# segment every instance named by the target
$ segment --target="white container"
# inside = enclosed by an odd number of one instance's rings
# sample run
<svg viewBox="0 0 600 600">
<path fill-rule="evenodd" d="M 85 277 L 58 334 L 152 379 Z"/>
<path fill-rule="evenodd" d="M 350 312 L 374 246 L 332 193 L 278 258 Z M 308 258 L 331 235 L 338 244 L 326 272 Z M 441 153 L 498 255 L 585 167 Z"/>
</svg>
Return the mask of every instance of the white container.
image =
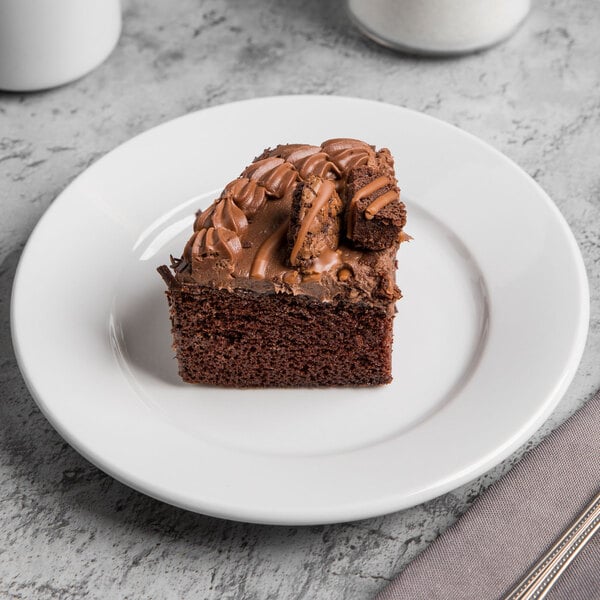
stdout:
<svg viewBox="0 0 600 600">
<path fill-rule="evenodd" d="M 54 87 L 69 82 L 82 76 L 96 67 L 109 55 L 117 43 L 121 29 L 121 13 L 120 0 L 0 0 L 0 89 L 12 91 L 31 91 Z"/>
<path fill-rule="evenodd" d="M 531 0 L 348 0 L 348 9 L 351 17 L 365 34 L 381 44 L 394 48 L 422 54 L 459 54 L 479 50 L 493 45 L 510 36 L 528 14 Z"/>
</svg>

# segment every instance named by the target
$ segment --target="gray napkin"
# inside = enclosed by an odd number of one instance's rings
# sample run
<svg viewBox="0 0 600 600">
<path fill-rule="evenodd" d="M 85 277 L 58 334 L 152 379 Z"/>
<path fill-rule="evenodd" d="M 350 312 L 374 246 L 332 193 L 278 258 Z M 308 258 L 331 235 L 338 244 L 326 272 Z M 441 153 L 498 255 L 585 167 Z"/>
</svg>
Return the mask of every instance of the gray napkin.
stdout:
<svg viewBox="0 0 600 600">
<path fill-rule="evenodd" d="M 390 584 L 377 596 L 376 600 L 459 600 L 502 599 L 552 545 L 579 515 L 600 489 L 600 391 L 585 406 L 532 450 L 506 475 L 488 489 L 460 519 L 421 554 Z M 600 533 L 598 533 L 578 555 L 547 596 L 547 600 L 600 600 Z"/>
</svg>

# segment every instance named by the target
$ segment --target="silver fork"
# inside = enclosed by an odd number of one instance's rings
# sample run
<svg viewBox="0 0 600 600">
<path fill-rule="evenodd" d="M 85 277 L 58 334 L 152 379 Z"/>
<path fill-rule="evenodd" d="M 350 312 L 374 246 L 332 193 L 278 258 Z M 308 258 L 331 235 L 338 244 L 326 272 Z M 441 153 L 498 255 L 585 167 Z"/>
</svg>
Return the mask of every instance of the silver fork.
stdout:
<svg viewBox="0 0 600 600">
<path fill-rule="evenodd" d="M 577 555 L 600 528 L 600 493 L 598 493 L 592 501 L 570 527 L 556 543 L 533 567 L 527 574 L 507 596 L 505 600 L 542 600 Z"/>
</svg>

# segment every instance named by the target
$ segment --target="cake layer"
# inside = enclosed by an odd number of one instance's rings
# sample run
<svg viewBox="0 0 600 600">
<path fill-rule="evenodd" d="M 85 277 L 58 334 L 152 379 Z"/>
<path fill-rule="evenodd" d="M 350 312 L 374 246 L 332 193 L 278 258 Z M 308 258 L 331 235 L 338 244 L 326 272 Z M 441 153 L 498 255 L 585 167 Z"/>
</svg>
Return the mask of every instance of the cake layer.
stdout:
<svg viewBox="0 0 600 600">
<path fill-rule="evenodd" d="M 192 293 L 173 288 L 168 294 L 172 317 L 174 342 L 176 349 L 180 375 L 185 382 L 234 387 L 295 387 L 380 385 L 391 381 L 392 316 L 380 308 L 348 303 L 329 304 L 309 297 L 280 294 L 263 294 L 245 290 L 222 290 L 204 287 Z"/>
</svg>

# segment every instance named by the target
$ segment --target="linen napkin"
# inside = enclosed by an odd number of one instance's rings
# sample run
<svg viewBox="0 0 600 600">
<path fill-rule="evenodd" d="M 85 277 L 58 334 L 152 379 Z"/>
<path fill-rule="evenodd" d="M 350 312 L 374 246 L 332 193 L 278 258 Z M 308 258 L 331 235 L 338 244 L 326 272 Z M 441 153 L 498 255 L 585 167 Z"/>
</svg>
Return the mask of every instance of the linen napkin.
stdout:
<svg viewBox="0 0 600 600">
<path fill-rule="evenodd" d="M 444 600 L 503 599 L 539 559 L 543 556 L 587 506 L 600 489 L 600 391 L 588 403 L 532 450 L 507 474 L 484 492 L 467 512 L 408 566 L 395 580 L 379 593 L 375 600 Z M 577 556 L 548 594 L 547 600 L 600 600 L 600 533 L 597 534 Z"/>
</svg>

